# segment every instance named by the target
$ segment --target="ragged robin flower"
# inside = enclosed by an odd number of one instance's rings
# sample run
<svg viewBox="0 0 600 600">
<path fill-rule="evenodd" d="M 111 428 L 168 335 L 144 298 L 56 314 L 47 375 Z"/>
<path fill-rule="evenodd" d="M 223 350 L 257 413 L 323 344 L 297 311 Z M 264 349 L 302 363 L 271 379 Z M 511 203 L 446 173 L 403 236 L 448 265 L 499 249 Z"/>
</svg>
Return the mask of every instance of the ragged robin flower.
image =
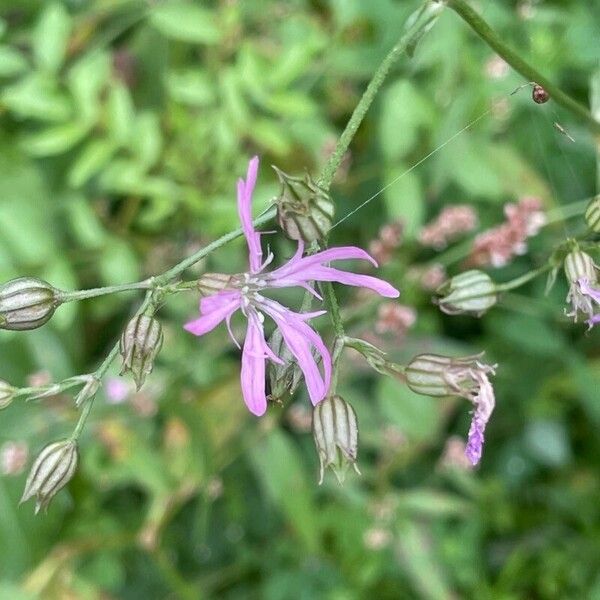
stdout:
<svg viewBox="0 0 600 600">
<path fill-rule="evenodd" d="M 386 297 L 394 298 L 399 296 L 399 291 L 385 281 L 371 276 L 344 271 L 328 266 L 331 261 L 354 259 L 367 260 L 377 265 L 370 255 L 360 248 L 351 246 L 330 248 L 304 257 L 304 243 L 299 239 L 296 253 L 289 261 L 272 271 L 265 270 L 275 258 L 271 252 L 264 259 L 259 232 L 253 228 L 251 212 L 252 196 L 256 181 L 259 161 L 255 156 L 249 163 L 246 180 L 238 180 L 238 212 L 249 251 L 249 268 L 247 272 L 233 276 L 229 284 L 215 294 L 202 298 L 200 302 L 200 317 L 186 324 L 184 329 L 197 336 L 204 335 L 225 320 L 230 331 L 230 319 L 235 312 L 240 311 L 247 321 L 247 329 L 242 353 L 241 380 L 243 398 L 249 410 L 257 416 L 264 414 L 267 406 L 265 387 L 266 359 L 281 364 L 281 360 L 266 343 L 264 329 L 265 315 L 272 319 L 282 334 L 283 340 L 302 370 L 311 401 L 315 405 L 325 397 L 329 390 L 332 367 L 330 354 L 319 334 L 308 325 L 307 321 L 326 312 L 298 313 L 264 295 L 267 291 L 279 288 L 302 287 L 321 300 L 317 291 L 311 286 L 311 282 L 337 282 L 353 286 L 368 288 Z M 313 347 L 322 360 L 320 369 L 313 354 Z"/>
</svg>

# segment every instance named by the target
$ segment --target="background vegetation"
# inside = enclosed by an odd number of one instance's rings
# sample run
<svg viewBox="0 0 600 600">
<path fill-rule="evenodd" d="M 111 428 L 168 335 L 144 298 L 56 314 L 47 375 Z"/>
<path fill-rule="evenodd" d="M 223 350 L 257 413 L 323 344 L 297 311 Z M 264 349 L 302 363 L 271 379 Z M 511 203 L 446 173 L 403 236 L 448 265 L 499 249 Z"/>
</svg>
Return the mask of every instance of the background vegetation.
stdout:
<svg viewBox="0 0 600 600">
<path fill-rule="evenodd" d="M 546 298 L 542 279 L 510 295 L 482 319 L 444 316 L 411 272 L 438 257 L 416 241 L 421 227 L 448 204 L 468 203 L 478 211 L 481 230 L 503 221 L 502 204 L 535 194 L 549 211 L 596 194 L 595 140 L 581 122 L 553 104 L 534 105 L 528 89 L 509 95 L 524 79 L 496 60 L 494 53 L 453 13 L 447 10 L 411 56 L 400 59 L 370 111 L 332 188 L 340 218 L 476 119 L 482 118 L 332 231 L 332 242 L 369 246 L 383 224 L 401 220 L 405 238 L 380 273 L 402 290 L 401 302 L 416 309 L 416 322 L 403 334 L 378 334 L 378 343 L 400 362 L 423 350 L 464 355 L 485 350 L 489 361 L 498 363 L 497 408 L 489 427 L 482 467 L 475 472 L 461 467 L 447 447 L 466 434 L 469 419 L 467 403 L 416 396 L 394 379 L 375 375 L 355 354 L 344 354 L 341 393 L 354 405 L 360 420 L 360 477 L 350 476 L 343 488 L 330 476 L 317 487 L 318 464 L 311 437 L 309 404 L 302 390 L 287 406 L 273 406 L 260 422 L 246 412 L 238 385 L 239 357 L 222 328 L 199 340 L 182 332 L 182 323 L 197 311 L 197 297 L 181 293 L 160 311 L 167 338 L 154 372 L 141 393 L 119 389 L 111 373 L 112 397 L 101 392 L 82 442 L 82 465 L 67 491 L 60 493 L 46 515 L 34 517 L 30 504 L 17 508 L 29 459 L 46 443 L 69 433 L 77 417 L 70 397 L 15 403 L 0 414 L 0 598 L 259 598 L 263 599 L 456 598 L 600 598 L 599 366 L 598 335 L 568 321 L 562 312 L 567 291 L 563 278 Z M 66 290 L 129 282 L 160 271 L 236 225 L 235 183 L 253 152 L 263 157 L 256 203 L 263 209 L 279 189 L 271 162 L 290 173 L 319 172 L 375 68 L 401 34 L 406 19 L 420 4 L 415 0 L 243 1 L 1 0 L 0 13 L 0 280 L 35 274 Z M 589 104 L 590 79 L 599 66 L 600 3 L 571 0 L 528 2 L 479 2 L 479 10 L 508 43 L 583 104 Z M 17 385 L 63 378 L 92 369 L 115 340 L 140 298 L 131 293 L 62 306 L 47 327 L 31 332 L 0 333 L 0 377 Z M 490 270 L 496 280 L 508 280 L 538 265 L 555 245 L 584 228 L 581 218 L 548 226 L 531 242 L 528 254 L 504 268 Z M 340 289 L 349 334 L 373 335 L 378 304 Z M 246 261 L 241 241 L 213 253 L 197 271 L 242 271 Z M 447 253 L 441 259 L 451 275 L 465 268 Z M 274 236 L 280 255 L 290 254 L 291 246 Z M 574 143 L 552 126 L 555 121 L 568 131 Z"/>
</svg>

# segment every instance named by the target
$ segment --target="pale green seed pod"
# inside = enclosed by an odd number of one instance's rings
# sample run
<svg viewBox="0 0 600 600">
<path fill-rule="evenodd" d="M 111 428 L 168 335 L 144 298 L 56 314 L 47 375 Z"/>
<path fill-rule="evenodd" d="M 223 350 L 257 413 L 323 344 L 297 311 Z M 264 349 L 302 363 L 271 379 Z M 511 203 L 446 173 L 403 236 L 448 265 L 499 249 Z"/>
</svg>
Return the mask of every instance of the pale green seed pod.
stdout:
<svg viewBox="0 0 600 600">
<path fill-rule="evenodd" d="M 360 474 L 356 463 L 358 451 L 358 425 L 355 412 L 351 405 L 338 395 L 327 397 L 315 406 L 313 413 L 313 435 L 320 462 L 320 474 L 319 485 L 323 480 L 325 468 L 331 467 L 341 485 L 344 481 L 347 470 L 351 464 L 356 472 Z"/>
<path fill-rule="evenodd" d="M 158 320 L 151 316 L 145 315 L 138 315 L 128 323 L 120 339 L 120 351 L 122 358 L 122 364 L 121 375 L 129 371 L 131 372 L 138 390 L 141 388 L 147 375 L 151 373 L 153 369 L 154 361 L 162 346 L 163 340 L 162 326 Z"/>
<path fill-rule="evenodd" d="M 585 220 L 590 230 L 596 233 L 600 233 L 600 194 L 594 197 L 588 205 L 585 214 Z"/>
<path fill-rule="evenodd" d="M 54 496 L 70 481 L 76 470 L 78 462 L 78 452 L 77 443 L 73 440 L 63 440 L 46 446 L 40 453 L 33 464 L 27 479 L 21 503 L 26 501 L 35 496 L 36 500 L 35 514 L 42 509 L 46 509 Z"/>
<path fill-rule="evenodd" d="M 16 389 L 7 382 L 3 380 L 0 380 L 0 409 L 6 408 L 12 401 L 15 395 Z"/>
<path fill-rule="evenodd" d="M 328 193 L 323 189 L 306 173 L 303 178 L 291 176 L 274 167 L 282 185 L 281 191 L 277 201 L 277 220 L 279 225 L 289 238 L 295 240 L 302 240 L 308 243 L 325 237 L 331 228 L 335 209 L 334 205 Z"/>
<path fill-rule="evenodd" d="M 61 292 L 43 280 L 29 277 L 22 277 L 10 281 L 0 286 L 0 328 L 10 330 L 31 330 L 42 326 L 50 319 L 61 302 L 60 298 Z"/>
<path fill-rule="evenodd" d="M 592 257 L 588 254 L 578 249 L 571 251 L 565 258 L 564 263 L 564 269 L 567 280 L 571 283 L 575 283 L 581 279 L 585 279 L 590 283 L 597 283 L 597 271 Z"/>
<path fill-rule="evenodd" d="M 453 315 L 462 314 L 468 314 L 479 317 L 496 304 L 498 298 L 494 281 L 485 273 L 478 270 L 470 270 L 453 277 L 438 288 L 437 293 L 442 296 L 437 301 L 441 310 L 447 314 Z"/>
</svg>

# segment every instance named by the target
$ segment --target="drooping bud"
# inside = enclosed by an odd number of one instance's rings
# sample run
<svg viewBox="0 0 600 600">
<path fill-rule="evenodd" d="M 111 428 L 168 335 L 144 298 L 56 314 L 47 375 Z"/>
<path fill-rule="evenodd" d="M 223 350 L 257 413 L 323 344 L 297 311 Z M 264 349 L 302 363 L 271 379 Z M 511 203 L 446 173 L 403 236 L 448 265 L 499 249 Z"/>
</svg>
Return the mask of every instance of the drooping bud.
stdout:
<svg viewBox="0 0 600 600">
<path fill-rule="evenodd" d="M 456 395 L 471 399 L 472 393 L 477 384 L 475 373 L 493 373 L 495 368 L 480 361 L 484 353 L 463 357 L 449 357 L 433 354 L 421 354 L 414 357 L 407 366 L 405 370 L 406 383 L 411 390 L 419 394 L 436 397 Z"/>
<path fill-rule="evenodd" d="M 480 461 L 483 449 L 485 429 L 495 406 L 495 398 L 489 375 L 495 375 L 496 365 L 489 365 L 481 362 L 482 354 L 459 358 L 454 358 L 430 354 L 422 354 L 413 358 L 405 370 L 406 382 L 409 388 L 416 393 L 436 397 L 454 395 L 463 397 L 472 402 L 475 407 L 465 449 L 465 455 L 474 466 Z"/>
<path fill-rule="evenodd" d="M 334 214 L 334 205 L 328 193 L 318 185 L 307 172 L 303 177 L 290 176 L 273 166 L 283 186 L 277 201 L 277 217 L 278 223 L 287 236 L 294 240 L 302 240 L 306 242 L 310 242 L 324 238 L 331 228 Z"/>
<path fill-rule="evenodd" d="M 438 288 L 437 293 L 442 296 L 437 301 L 441 310 L 447 314 L 453 315 L 462 314 L 468 314 L 479 317 L 495 304 L 498 298 L 494 281 L 485 273 L 478 270 L 470 270 L 453 277 Z"/>
<path fill-rule="evenodd" d="M 211 296 L 227 289 L 232 281 L 232 276 L 227 274 L 215 273 L 204 273 L 197 282 L 197 286 L 202 296 Z"/>
<path fill-rule="evenodd" d="M 327 397 L 315 406 L 313 413 L 313 435 L 320 461 L 320 474 L 319 485 L 323 480 L 325 468 L 331 467 L 341 485 L 344 481 L 347 470 L 351 464 L 355 471 L 361 474 L 356 464 L 358 449 L 358 426 L 355 412 L 351 405 L 338 395 Z"/>
<path fill-rule="evenodd" d="M 0 410 L 7 407 L 12 401 L 15 395 L 16 389 L 4 380 L 0 380 Z"/>
<path fill-rule="evenodd" d="M 566 277 L 570 284 L 574 284 L 580 280 L 584 279 L 591 283 L 597 283 L 597 273 L 593 258 L 588 254 L 576 248 L 566 256 L 564 262 L 564 269 Z"/>
<path fill-rule="evenodd" d="M 35 514 L 41 509 L 46 509 L 53 497 L 70 481 L 74 474 L 78 463 L 78 452 L 77 443 L 73 440 L 63 440 L 46 446 L 40 453 L 34 462 L 27 479 L 21 503 L 26 501 L 35 496 L 36 500 Z"/>
<path fill-rule="evenodd" d="M 30 330 L 42 326 L 50 319 L 61 302 L 60 297 L 60 292 L 48 283 L 40 279 L 28 277 L 23 277 L 9 281 L 0 287 L 0 328 L 10 330 Z"/>
<path fill-rule="evenodd" d="M 100 386 L 100 381 L 95 375 L 90 375 L 86 377 L 85 383 L 75 398 L 75 406 L 79 407 L 86 402 L 94 398 Z"/>
<path fill-rule="evenodd" d="M 138 391 L 141 387 L 147 375 L 152 372 L 154 361 L 162 346 L 163 334 L 160 322 L 152 316 L 142 314 L 135 317 L 128 323 L 121 337 L 120 344 L 120 351 L 122 358 L 122 364 L 121 375 L 131 370 Z"/>
<path fill-rule="evenodd" d="M 588 205 L 585 214 L 585 220 L 590 230 L 596 233 L 600 233 L 600 194 L 594 197 Z"/>
</svg>

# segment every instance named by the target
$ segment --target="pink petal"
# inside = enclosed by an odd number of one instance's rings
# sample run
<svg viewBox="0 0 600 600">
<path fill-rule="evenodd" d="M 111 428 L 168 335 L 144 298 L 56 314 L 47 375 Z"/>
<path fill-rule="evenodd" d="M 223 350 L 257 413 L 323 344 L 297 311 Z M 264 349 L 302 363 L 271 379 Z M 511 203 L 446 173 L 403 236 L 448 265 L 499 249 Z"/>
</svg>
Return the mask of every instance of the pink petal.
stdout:
<svg viewBox="0 0 600 600">
<path fill-rule="evenodd" d="M 265 413 L 267 405 L 265 386 L 265 367 L 266 359 L 264 351 L 265 342 L 263 328 L 255 315 L 250 314 L 246 336 L 242 354 L 241 383 L 243 398 L 249 410 L 257 416 L 261 416 Z"/>
<path fill-rule="evenodd" d="M 201 298 L 199 306 L 201 314 L 206 314 L 218 309 L 226 303 L 234 299 L 241 301 L 241 295 L 239 291 L 222 291 L 214 295 Z"/>
<path fill-rule="evenodd" d="M 593 299 L 595 302 L 600 304 L 600 290 L 590 285 L 588 280 L 585 278 L 580 278 L 578 282 L 581 292 L 586 295 Z"/>
<path fill-rule="evenodd" d="M 197 336 L 201 336 L 215 328 L 223 320 L 230 317 L 240 306 L 240 300 L 238 296 L 237 298 L 224 299 L 220 306 L 215 307 L 212 311 L 199 317 L 199 318 L 189 322 L 184 325 L 185 330 Z"/>
<path fill-rule="evenodd" d="M 328 350 L 320 337 L 304 320 L 310 318 L 311 314 L 306 315 L 295 313 L 271 300 L 265 300 L 261 308 L 275 321 L 281 332 L 284 340 L 290 351 L 294 356 L 304 374 L 306 384 L 311 402 L 316 405 L 323 399 L 329 390 L 332 370 L 331 357 Z M 311 351 L 311 346 L 315 347 L 322 358 L 324 378 L 321 374 Z M 313 314 L 318 317 L 321 311 Z"/>
<path fill-rule="evenodd" d="M 255 231 L 252 222 L 252 196 L 256 182 L 259 160 L 256 155 L 249 162 L 246 181 L 242 179 L 238 180 L 238 212 L 244 234 L 247 241 L 249 252 L 249 261 L 251 272 L 257 272 L 260 270 L 262 261 L 262 252 L 260 240 L 260 234 Z"/>
</svg>

